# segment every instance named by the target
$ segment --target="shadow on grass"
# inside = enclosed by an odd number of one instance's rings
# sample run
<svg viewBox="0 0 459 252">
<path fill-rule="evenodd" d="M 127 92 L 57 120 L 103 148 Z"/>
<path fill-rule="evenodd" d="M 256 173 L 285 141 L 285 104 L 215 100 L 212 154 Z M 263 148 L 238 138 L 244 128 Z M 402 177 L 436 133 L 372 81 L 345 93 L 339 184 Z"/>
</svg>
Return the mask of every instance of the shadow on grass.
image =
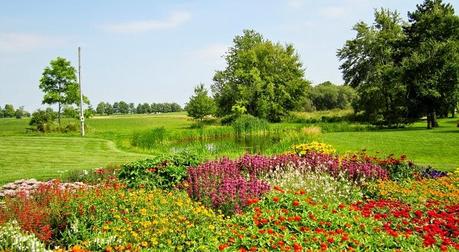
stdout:
<svg viewBox="0 0 459 252">
<path fill-rule="evenodd" d="M 436 131 L 431 131 L 434 133 L 459 133 L 459 128 L 456 130 L 450 130 Z"/>
</svg>

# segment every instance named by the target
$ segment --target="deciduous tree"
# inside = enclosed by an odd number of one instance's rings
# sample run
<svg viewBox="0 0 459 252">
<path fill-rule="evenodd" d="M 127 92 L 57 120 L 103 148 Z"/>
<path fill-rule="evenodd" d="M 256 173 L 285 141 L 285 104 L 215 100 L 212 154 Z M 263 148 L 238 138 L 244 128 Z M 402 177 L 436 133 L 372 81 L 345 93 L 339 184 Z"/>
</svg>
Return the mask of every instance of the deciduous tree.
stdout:
<svg viewBox="0 0 459 252">
<path fill-rule="evenodd" d="M 201 120 L 202 121 L 206 116 L 214 114 L 216 110 L 216 108 L 213 98 L 209 97 L 207 89 L 205 88 L 203 84 L 201 84 L 194 88 L 194 95 L 190 97 L 190 101 L 186 104 L 185 109 L 190 117 Z"/>
<path fill-rule="evenodd" d="M 304 79 L 304 70 L 295 49 L 292 45 L 283 45 L 264 39 L 262 35 L 252 30 L 245 30 L 241 36 L 236 36 L 233 41 L 233 45 L 227 52 L 225 57 L 227 65 L 226 69 L 216 72 L 213 79 L 212 91 L 218 108 L 218 114 L 222 116 L 230 114 L 233 106 L 244 106 L 249 114 L 273 121 L 278 121 L 289 111 L 299 108 L 304 102 L 309 82 Z"/>
<path fill-rule="evenodd" d="M 64 105 L 78 104 L 80 99 L 79 92 L 79 86 L 77 82 L 76 71 L 69 61 L 64 58 L 58 57 L 51 61 L 49 66 L 45 68 L 41 78 L 39 87 L 44 93 L 42 104 L 58 104 L 58 123 L 60 127 L 61 111 Z"/>
</svg>

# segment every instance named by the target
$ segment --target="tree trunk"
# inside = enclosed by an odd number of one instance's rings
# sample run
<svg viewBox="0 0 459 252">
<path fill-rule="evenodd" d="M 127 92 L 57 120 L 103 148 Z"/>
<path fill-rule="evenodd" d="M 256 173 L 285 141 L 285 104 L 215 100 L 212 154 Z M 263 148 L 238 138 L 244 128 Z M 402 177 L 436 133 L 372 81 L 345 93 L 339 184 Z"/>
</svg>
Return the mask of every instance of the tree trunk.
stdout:
<svg viewBox="0 0 459 252">
<path fill-rule="evenodd" d="M 439 126 L 438 122 L 437 117 L 435 109 L 432 113 L 432 127 L 439 127 Z"/>
<path fill-rule="evenodd" d="M 432 124 L 431 124 L 432 122 L 431 117 L 432 119 L 432 115 L 433 114 L 429 113 L 427 115 L 427 129 L 432 129 Z"/>
</svg>

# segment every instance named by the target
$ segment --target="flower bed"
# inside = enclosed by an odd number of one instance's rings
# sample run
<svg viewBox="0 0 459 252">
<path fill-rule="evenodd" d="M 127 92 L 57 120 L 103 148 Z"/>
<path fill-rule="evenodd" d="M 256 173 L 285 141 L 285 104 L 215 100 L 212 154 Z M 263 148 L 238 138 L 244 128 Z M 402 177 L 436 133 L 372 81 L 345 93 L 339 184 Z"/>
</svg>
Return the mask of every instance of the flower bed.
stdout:
<svg viewBox="0 0 459 252">
<path fill-rule="evenodd" d="M 425 250 L 442 251 L 459 249 L 459 172 L 450 174 L 414 165 L 403 156 L 399 157 L 376 158 L 363 153 L 340 156 L 328 151 L 313 151 L 322 148 L 330 151 L 330 145 L 315 144 L 300 147 L 309 150 L 304 153 L 270 156 L 246 155 L 234 160 L 226 158 L 197 164 L 197 158 L 182 156 L 145 160 L 124 165 L 120 171 L 110 171 L 110 174 L 119 174 L 117 179 L 110 175 L 95 186 L 74 186 L 56 181 L 45 183 L 40 182 L 25 191 L 20 190 L 3 198 L 0 208 L 0 250 L 23 251 L 53 249 L 57 251 L 138 251 L 145 250 L 168 251 L 294 251 L 323 250 L 338 251 L 347 250 L 373 251 L 377 250 L 412 251 Z M 106 173 L 99 169 L 97 173 Z"/>
</svg>

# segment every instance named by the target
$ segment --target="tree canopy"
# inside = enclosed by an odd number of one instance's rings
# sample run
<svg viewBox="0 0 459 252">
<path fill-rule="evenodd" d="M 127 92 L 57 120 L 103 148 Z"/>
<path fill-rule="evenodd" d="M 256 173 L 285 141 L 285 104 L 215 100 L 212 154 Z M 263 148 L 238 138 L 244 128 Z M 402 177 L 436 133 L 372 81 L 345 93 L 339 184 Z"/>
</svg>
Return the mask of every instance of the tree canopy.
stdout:
<svg viewBox="0 0 459 252">
<path fill-rule="evenodd" d="M 436 115 L 439 111 L 444 116 L 453 111 L 458 103 L 459 73 L 459 18 L 450 4 L 446 4 L 439 0 L 425 0 L 423 4 L 418 5 L 416 10 L 408 13 L 408 22 L 403 22 L 398 13 L 383 9 L 376 10 L 374 24 L 369 25 L 361 21 L 355 25 L 356 37 L 346 42 L 343 48 L 338 50 L 337 54 L 342 63 L 340 67 L 346 84 L 355 88 L 359 96 L 354 108 L 356 112 L 361 112 L 367 120 L 375 124 L 394 126 L 411 122 L 423 116 L 427 116 L 428 127 L 436 127 Z"/>
<path fill-rule="evenodd" d="M 190 97 L 190 101 L 186 104 L 185 109 L 187 111 L 188 115 L 195 119 L 200 119 L 201 121 L 207 116 L 214 114 L 216 110 L 215 101 L 210 97 L 209 97 L 207 89 L 205 88 L 203 84 L 201 84 L 194 88 L 194 95 Z"/>
<path fill-rule="evenodd" d="M 225 56 L 227 65 L 226 69 L 216 72 L 213 79 L 212 91 L 218 108 L 218 114 L 222 116 L 230 114 L 234 106 L 243 106 L 249 114 L 272 121 L 280 121 L 281 117 L 290 111 L 300 107 L 304 103 L 309 82 L 304 79 L 304 70 L 295 49 L 292 45 L 283 45 L 264 39 L 262 35 L 252 30 L 244 30 L 242 36 L 236 36 L 233 41 L 233 45 L 228 51 Z"/>
<path fill-rule="evenodd" d="M 42 104 L 58 104 L 58 121 L 60 126 L 61 111 L 64 105 L 78 104 L 80 99 L 79 86 L 77 82 L 76 70 L 69 61 L 62 57 L 58 57 L 51 61 L 49 66 L 47 66 L 44 70 L 41 78 L 39 87 L 44 93 Z M 86 97 L 85 100 L 89 103 Z"/>
<path fill-rule="evenodd" d="M 407 86 L 407 96 L 409 104 L 410 114 L 414 116 L 427 115 L 429 128 L 438 126 L 436 119 L 438 113 L 446 116 L 451 110 L 453 113 L 458 101 L 459 77 L 459 17 L 455 15 L 453 7 L 449 4 L 445 4 L 440 0 L 427 0 L 422 4 L 418 5 L 415 11 L 408 13 L 409 25 L 404 29 L 407 36 L 405 47 L 405 58 L 403 59 L 404 81 Z"/>
</svg>

